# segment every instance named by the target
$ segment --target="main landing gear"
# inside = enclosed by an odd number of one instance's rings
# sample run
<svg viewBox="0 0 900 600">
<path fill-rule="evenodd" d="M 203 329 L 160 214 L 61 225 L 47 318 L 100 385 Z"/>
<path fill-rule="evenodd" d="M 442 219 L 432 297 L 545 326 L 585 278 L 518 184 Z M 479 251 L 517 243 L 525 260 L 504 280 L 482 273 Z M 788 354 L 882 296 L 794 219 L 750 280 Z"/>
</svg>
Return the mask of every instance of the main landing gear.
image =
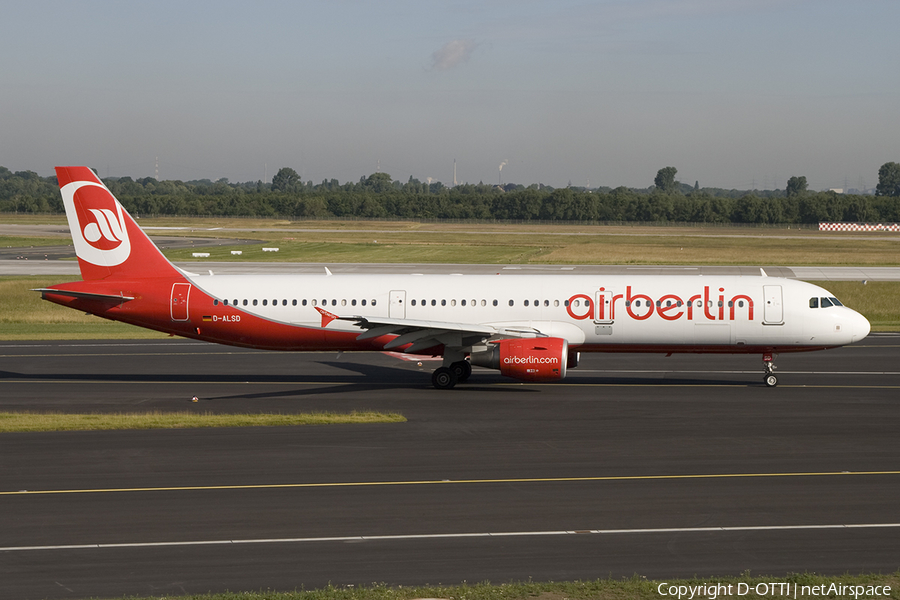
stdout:
<svg viewBox="0 0 900 600">
<path fill-rule="evenodd" d="M 472 370 L 471 364 L 466 360 L 462 360 L 451 363 L 448 367 L 441 367 L 435 370 L 432 375 L 432 384 L 437 389 L 451 389 L 458 383 L 465 382 L 471 374 Z"/>
<path fill-rule="evenodd" d="M 777 355 L 771 353 L 763 354 L 762 358 L 765 370 L 764 382 L 767 387 L 773 387 L 777 386 L 778 380 L 774 372 L 776 368 L 774 364 L 774 359 Z"/>
</svg>

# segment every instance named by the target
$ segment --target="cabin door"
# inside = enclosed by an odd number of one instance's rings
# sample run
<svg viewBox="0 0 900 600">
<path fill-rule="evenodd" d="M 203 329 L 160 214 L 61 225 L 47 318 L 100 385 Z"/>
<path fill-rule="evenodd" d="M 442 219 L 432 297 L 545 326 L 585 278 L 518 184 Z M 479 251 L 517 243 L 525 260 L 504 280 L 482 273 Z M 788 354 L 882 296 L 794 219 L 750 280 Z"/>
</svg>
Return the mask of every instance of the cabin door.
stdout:
<svg viewBox="0 0 900 600">
<path fill-rule="evenodd" d="M 779 324 L 783 324 L 782 287 L 777 285 L 763 285 L 764 293 L 764 318 L 763 323 L 768 325 Z"/>
<path fill-rule="evenodd" d="M 172 288 L 170 302 L 170 312 L 172 321 L 187 321 L 189 317 L 189 306 L 188 304 L 191 284 L 187 283 L 174 283 Z"/>
</svg>

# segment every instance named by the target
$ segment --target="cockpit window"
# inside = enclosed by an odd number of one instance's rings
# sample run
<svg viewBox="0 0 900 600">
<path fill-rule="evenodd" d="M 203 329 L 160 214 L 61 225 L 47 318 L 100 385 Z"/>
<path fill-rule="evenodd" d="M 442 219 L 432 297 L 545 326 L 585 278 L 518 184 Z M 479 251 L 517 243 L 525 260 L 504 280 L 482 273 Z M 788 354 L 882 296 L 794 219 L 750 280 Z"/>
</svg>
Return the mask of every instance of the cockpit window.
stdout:
<svg viewBox="0 0 900 600">
<path fill-rule="evenodd" d="M 818 298 L 814 297 L 809 299 L 809 307 L 812 308 L 818 308 L 819 304 L 818 303 Z"/>
<path fill-rule="evenodd" d="M 832 307 L 833 305 L 831 301 L 827 298 L 824 297 L 820 299 L 820 306 L 823 308 Z"/>
<path fill-rule="evenodd" d="M 835 306 L 843 306 L 843 305 L 837 298 L 831 297 L 829 298 L 831 301 Z"/>
</svg>

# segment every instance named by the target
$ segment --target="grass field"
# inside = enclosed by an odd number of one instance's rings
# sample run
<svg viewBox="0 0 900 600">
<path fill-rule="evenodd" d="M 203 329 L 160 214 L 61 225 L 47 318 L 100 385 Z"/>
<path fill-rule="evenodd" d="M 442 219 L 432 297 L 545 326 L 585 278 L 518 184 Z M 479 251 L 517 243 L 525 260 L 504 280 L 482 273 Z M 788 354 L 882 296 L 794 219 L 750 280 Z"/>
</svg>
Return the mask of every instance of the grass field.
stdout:
<svg viewBox="0 0 900 600">
<path fill-rule="evenodd" d="M 810 236 L 803 232 L 776 237 L 710 231 L 678 235 L 673 232 L 643 231 L 630 234 L 603 232 L 561 235 L 556 232 L 532 232 L 512 231 L 488 232 L 442 231 L 369 232 L 292 232 L 288 233 L 258 232 L 229 232 L 228 236 L 219 233 L 216 237 L 242 237 L 262 240 L 260 244 L 225 246 L 202 249 L 211 254 L 207 260 L 361 263 L 540 264 L 609 264 L 758 265 L 883 266 L 900 264 L 900 237 L 864 239 Z M 192 249 L 165 251 L 171 260 L 192 260 Z M 277 253 L 261 251 L 263 246 L 280 248 Z M 241 257 L 232 257 L 231 250 L 243 251 Z"/>
<path fill-rule="evenodd" d="M 258 592 L 144 597 L 129 597 L 128 600 L 241 600 L 402 600 L 427 599 L 468 600 L 659 600 L 666 598 L 691 598 L 690 588 L 695 588 L 693 598 L 739 598 L 749 600 L 781 598 L 815 599 L 826 598 L 900 598 L 900 573 L 882 574 L 827 576 L 806 573 L 790 575 L 786 577 L 752 576 L 748 573 L 737 577 L 712 577 L 708 578 L 652 580 L 637 575 L 627 578 L 611 578 L 583 581 L 559 582 L 515 582 L 500 584 L 480 583 L 449 586 L 391 586 L 375 584 L 368 586 L 330 586 L 316 590 L 303 590 L 292 592 Z M 828 589 L 832 586 L 852 586 L 853 592 L 844 587 L 845 593 L 832 593 L 841 587 Z M 713 588 L 717 584 L 730 587 L 731 594 L 724 594 L 725 588 Z M 791 584 L 787 586 L 772 587 L 773 583 Z M 696 586 L 708 586 L 702 594 Z"/>
<path fill-rule="evenodd" d="M 0 235 L 0 248 L 25 248 L 35 246 L 47 246 L 72 245 L 70 238 L 50 237 L 25 237 L 4 235 Z"/>
<path fill-rule="evenodd" d="M 68 413 L 0 412 L 0 432 L 83 431 L 110 430 L 126 430 L 243 427 L 352 424 L 401 423 L 407 420 L 398 413 L 354 412 L 348 413 L 256 414 L 222 414 L 182 412 L 117 413 L 72 414 Z"/>
<path fill-rule="evenodd" d="M 141 226 L 166 228 L 148 230 L 153 235 L 259 240 L 259 244 L 204 248 L 212 260 L 306 262 L 397 263 L 576 264 L 797 265 L 900 265 L 900 236 L 882 233 L 862 234 L 825 233 L 814 230 L 783 227 L 779 228 L 626 225 L 458 223 L 435 223 L 375 221 L 306 221 L 172 217 L 139 220 Z M 72 243 L 60 237 L 14 238 L 8 233 L 0 238 L 0 247 L 57 245 Z M 4 221 L 21 225 L 63 223 L 65 218 L 4 215 Z M 172 260 L 193 260 L 191 248 L 163 252 Z M 278 253 L 262 252 L 262 247 L 279 247 Z M 243 256 L 233 257 L 230 250 L 242 250 Z"/>
</svg>

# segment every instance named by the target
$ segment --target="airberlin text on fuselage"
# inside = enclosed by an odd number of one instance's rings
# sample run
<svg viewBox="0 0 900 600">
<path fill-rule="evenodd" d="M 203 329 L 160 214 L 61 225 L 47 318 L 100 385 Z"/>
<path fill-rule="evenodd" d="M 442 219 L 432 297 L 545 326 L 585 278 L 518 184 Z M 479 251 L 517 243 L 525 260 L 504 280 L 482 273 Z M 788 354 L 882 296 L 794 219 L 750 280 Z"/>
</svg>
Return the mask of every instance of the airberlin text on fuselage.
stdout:
<svg viewBox="0 0 900 600">
<path fill-rule="evenodd" d="M 739 319 L 754 320 L 754 304 L 752 298 L 745 294 L 739 294 L 732 297 L 726 302 L 724 288 L 718 288 L 718 294 L 711 294 L 710 286 L 704 286 L 703 291 L 687 298 L 672 294 L 666 294 L 655 300 L 646 294 L 632 293 L 632 286 L 627 286 L 625 294 L 614 294 L 601 287 L 599 291 L 610 295 L 608 306 L 602 300 L 595 303 L 594 299 L 585 294 L 575 294 L 568 300 L 566 309 L 570 317 L 577 320 L 594 319 L 599 321 L 616 319 L 617 304 L 621 301 L 628 317 L 635 320 L 646 320 L 655 313 L 664 320 L 673 321 L 683 318 L 690 320 L 703 317 L 707 320 L 732 321 Z"/>
</svg>

